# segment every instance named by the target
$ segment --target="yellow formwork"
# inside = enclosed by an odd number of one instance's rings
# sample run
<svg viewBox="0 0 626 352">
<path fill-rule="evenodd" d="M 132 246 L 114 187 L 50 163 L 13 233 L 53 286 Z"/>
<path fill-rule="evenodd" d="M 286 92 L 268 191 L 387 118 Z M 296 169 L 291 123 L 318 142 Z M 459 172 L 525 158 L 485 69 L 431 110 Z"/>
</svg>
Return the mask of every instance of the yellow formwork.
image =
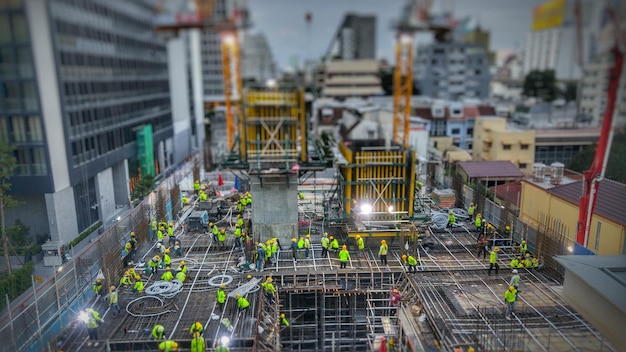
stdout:
<svg viewBox="0 0 626 352">
<path fill-rule="evenodd" d="M 255 89 L 244 92 L 244 117 L 241 123 L 242 136 L 241 151 L 242 159 L 252 164 L 257 163 L 261 166 L 268 163 L 281 163 L 294 164 L 300 161 L 306 161 L 306 124 L 304 106 L 304 93 L 300 90 L 283 91 L 272 89 Z"/>
<path fill-rule="evenodd" d="M 342 177 L 342 187 L 344 198 L 344 210 L 346 215 L 355 214 L 361 214 L 363 205 L 371 206 L 371 211 L 368 215 L 371 220 L 380 219 L 391 220 L 404 218 L 413 216 L 413 207 L 415 183 L 414 166 L 414 156 L 412 150 L 399 146 L 388 148 L 381 146 L 372 146 L 366 145 L 356 146 L 351 142 L 350 147 L 340 143 L 340 151 L 348 163 L 339 167 Z"/>
</svg>

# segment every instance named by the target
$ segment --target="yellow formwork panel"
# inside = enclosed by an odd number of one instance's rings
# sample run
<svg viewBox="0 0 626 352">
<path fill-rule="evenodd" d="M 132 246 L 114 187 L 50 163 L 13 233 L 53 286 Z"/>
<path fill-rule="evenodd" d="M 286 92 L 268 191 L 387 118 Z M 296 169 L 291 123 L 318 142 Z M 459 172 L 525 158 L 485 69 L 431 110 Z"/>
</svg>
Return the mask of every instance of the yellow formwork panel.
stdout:
<svg viewBox="0 0 626 352">
<path fill-rule="evenodd" d="M 306 160 L 306 122 L 304 116 L 304 97 L 303 92 L 298 90 L 290 91 L 266 90 L 260 89 L 258 90 L 249 90 L 244 93 L 244 108 L 243 135 L 245 140 L 242 141 L 242 157 L 250 162 L 268 163 L 282 162 L 295 163 L 302 160 Z"/>
</svg>

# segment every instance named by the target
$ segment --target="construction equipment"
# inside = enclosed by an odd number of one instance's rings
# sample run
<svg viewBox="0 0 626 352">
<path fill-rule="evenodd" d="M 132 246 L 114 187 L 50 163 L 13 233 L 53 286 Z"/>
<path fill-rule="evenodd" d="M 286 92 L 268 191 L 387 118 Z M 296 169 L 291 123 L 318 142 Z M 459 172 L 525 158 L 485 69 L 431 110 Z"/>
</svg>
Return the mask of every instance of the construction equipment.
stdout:
<svg viewBox="0 0 626 352">
<path fill-rule="evenodd" d="M 613 120 L 615 112 L 616 102 L 619 85 L 624 63 L 619 25 L 614 9 L 608 4 L 608 12 L 612 22 L 615 27 L 615 45 L 612 51 L 613 57 L 613 65 L 609 71 L 609 82 L 607 92 L 607 103 L 602 122 L 601 133 L 590 169 L 583 173 L 584 177 L 583 182 L 584 187 L 583 194 L 580 199 L 576 241 L 581 246 L 587 247 L 592 217 L 596 205 L 599 183 L 604 177 L 610 152 L 613 134 Z"/>
<path fill-rule="evenodd" d="M 177 34 L 179 30 L 190 29 L 211 29 L 220 31 L 224 88 L 224 94 L 226 109 L 227 139 L 227 149 L 232 152 L 238 125 L 237 120 L 241 115 L 241 98 L 242 94 L 241 71 L 238 30 L 247 26 L 246 15 L 238 11 L 225 20 L 216 19 L 214 15 L 215 0 L 194 0 L 196 12 L 174 13 L 164 13 L 164 0 L 155 8 L 156 16 L 152 19 L 155 30 L 163 32 L 173 32 Z M 244 18 L 241 22 L 239 17 Z"/>
</svg>

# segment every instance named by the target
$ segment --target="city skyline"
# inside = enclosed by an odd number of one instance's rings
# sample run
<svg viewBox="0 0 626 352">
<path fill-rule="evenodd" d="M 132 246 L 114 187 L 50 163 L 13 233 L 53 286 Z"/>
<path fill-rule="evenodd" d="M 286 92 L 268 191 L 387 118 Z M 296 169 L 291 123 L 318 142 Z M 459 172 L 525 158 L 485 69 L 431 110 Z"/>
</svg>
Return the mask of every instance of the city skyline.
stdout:
<svg viewBox="0 0 626 352">
<path fill-rule="evenodd" d="M 398 0 L 387 1 L 369 0 L 345 0 L 341 1 L 319 0 L 313 8 L 308 2 L 283 0 L 258 0 L 249 3 L 252 15 L 253 30 L 265 32 L 279 68 L 284 69 L 292 65 L 294 59 L 297 55 L 300 64 L 306 60 L 317 59 L 323 56 L 344 15 L 350 12 L 361 14 L 377 14 L 376 52 L 376 58 L 391 60 L 393 53 L 393 42 L 394 32 L 390 24 L 399 17 L 404 1 Z M 531 28 L 532 11 L 535 6 L 546 1 L 534 0 L 521 2 L 513 0 L 465 0 L 461 2 L 440 1 L 434 3 L 433 12 L 438 13 L 451 3 L 456 3 L 452 13 L 458 19 L 470 16 L 485 29 L 491 31 L 491 46 L 493 50 L 520 48 Z M 312 21 L 307 29 L 305 13 L 312 12 Z M 417 43 L 424 43 L 424 38 L 420 36 Z M 288 13 L 293 16 L 281 16 Z"/>
</svg>

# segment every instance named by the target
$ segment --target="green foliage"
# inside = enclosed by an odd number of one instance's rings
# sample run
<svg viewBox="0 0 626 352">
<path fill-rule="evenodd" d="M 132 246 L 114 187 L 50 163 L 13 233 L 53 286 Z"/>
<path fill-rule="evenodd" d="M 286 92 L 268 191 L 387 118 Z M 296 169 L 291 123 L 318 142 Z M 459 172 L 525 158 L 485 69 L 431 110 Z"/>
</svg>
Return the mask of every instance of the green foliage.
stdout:
<svg viewBox="0 0 626 352">
<path fill-rule="evenodd" d="M 21 268 L 13 271 L 11 275 L 5 272 L 0 277 L 0 296 L 8 295 L 10 302 L 16 298 L 31 287 L 32 283 L 32 276 L 34 272 L 34 264 L 32 261 L 27 263 Z M 6 299 L 0 299 L 0 310 L 3 310 L 6 306 Z"/>
<path fill-rule="evenodd" d="M 68 247 L 71 248 L 75 246 L 84 239 L 92 233 L 103 224 L 99 220 L 98 222 L 91 226 L 80 234 L 80 235 L 73 240 L 68 244 Z"/>
<path fill-rule="evenodd" d="M 605 177 L 612 180 L 623 183 L 626 183 L 626 134 L 616 134 L 614 136 L 612 145 L 609 156 Z M 570 169 L 579 172 L 583 172 L 589 169 L 595 155 L 596 143 L 585 148 L 576 155 L 568 167 Z"/>
<path fill-rule="evenodd" d="M 131 199 L 142 199 L 150 193 L 154 187 L 155 181 L 154 177 L 150 175 L 144 175 L 135 186 L 135 187 L 131 193 Z"/>
<path fill-rule="evenodd" d="M 542 99 L 543 101 L 550 102 L 556 99 L 558 91 L 556 84 L 556 79 L 554 70 L 548 70 L 542 71 L 536 70 L 532 70 L 525 78 L 523 86 L 523 94 L 528 97 L 534 97 Z"/>
<path fill-rule="evenodd" d="M 392 96 L 393 94 L 394 69 L 392 66 L 390 69 L 384 70 L 380 70 L 378 75 L 380 79 L 382 88 L 386 96 Z M 412 88 L 412 95 L 421 95 L 419 88 L 417 86 L 416 81 L 413 81 Z"/>
<path fill-rule="evenodd" d="M 29 242 L 28 237 L 30 228 L 22 223 L 20 219 L 17 219 L 14 225 L 6 229 L 7 234 L 9 237 L 12 245 L 17 246 L 26 246 Z"/>
<path fill-rule="evenodd" d="M 14 199 L 5 193 L 11 188 L 11 184 L 7 182 L 13 175 L 17 165 L 17 161 L 13 154 L 14 147 L 8 145 L 3 142 L 0 142 L 0 202 L 2 202 L 4 206 L 4 210 L 8 210 L 19 204 Z M 4 224 L 0 224 L 0 225 L 4 226 Z"/>
<path fill-rule="evenodd" d="M 577 90 L 578 88 L 576 83 L 572 82 L 568 82 L 565 87 L 565 89 L 560 96 L 568 102 L 573 101 L 575 101 L 577 97 Z"/>
</svg>

